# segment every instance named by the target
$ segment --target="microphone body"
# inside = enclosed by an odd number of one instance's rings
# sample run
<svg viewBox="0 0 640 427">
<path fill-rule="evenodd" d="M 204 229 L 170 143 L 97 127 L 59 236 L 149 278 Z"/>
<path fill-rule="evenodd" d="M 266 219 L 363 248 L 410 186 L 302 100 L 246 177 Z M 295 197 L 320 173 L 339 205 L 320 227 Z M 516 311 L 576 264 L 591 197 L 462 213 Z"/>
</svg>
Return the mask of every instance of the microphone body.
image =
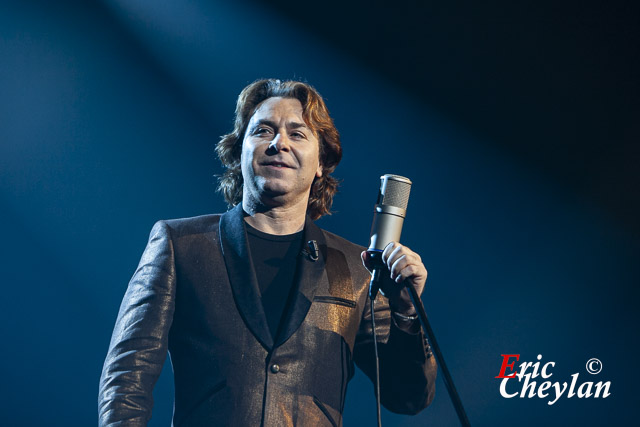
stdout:
<svg viewBox="0 0 640 427">
<path fill-rule="evenodd" d="M 374 216 L 370 236 L 370 244 L 368 249 L 369 259 L 372 264 L 372 276 L 369 293 L 371 298 L 375 298 L 380 287 L 381 275 L 386 269 L 382 261 L 382 254 L 385 247 L 391 242 L 400 240 L 402 228 L 407 208 L 412 183 L 408 178 L 390 174 L 386 174 L 380 177 L 381 182 L 377 200 L 374 209 Z"/>
</svg>

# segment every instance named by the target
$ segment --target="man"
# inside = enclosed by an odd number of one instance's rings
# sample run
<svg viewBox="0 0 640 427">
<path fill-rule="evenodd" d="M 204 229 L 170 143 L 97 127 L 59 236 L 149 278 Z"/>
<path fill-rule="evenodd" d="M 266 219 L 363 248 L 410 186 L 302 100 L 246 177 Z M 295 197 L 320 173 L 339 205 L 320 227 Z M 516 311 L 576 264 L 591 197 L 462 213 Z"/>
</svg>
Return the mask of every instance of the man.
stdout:
<svg viewBox="0 0 640 427">
<path fill-rule="evenodd" d="M 219 185 L 232 209 L 225 214 L 158 222 L 154 227 L 139 266 L 131 280 L 120 310 L 100 382 L 99 412 L 101 425 L 145 425 L 151 415 L 153 387 L 169 350 L 175 378 L 174 425 L 179 426 L 227 425 L 232 426 L 341 425 L 347 384 L 354 372 L 354 361 L 371 379 L 376 377 L 367 289 L 369 273 L 359 264 L 368 260 L 362 248 L 319 228 L 311 221 L 329 212 L 338 182 L 330 176 L 342 157 L 339 137 L 322 98 L 311 86 L 297 81 L 260 80 L 246 87 L 239 96 L 234 130 L 219 141 L 216 152 L 227 169 Z M 407 293 L 399 283 L 407 281 L 421 293 L 428 275 L 418 255 L 396 242 L 386 247 L 382 257 L 389 270 L 383 289 L 390 300 L 376 298 L 375 320 L 379 343 L 382 404 L 398 413 L 417 413 L 429 404 L 434 394 L 436 365 L 415 318 Z"/>
</svg>

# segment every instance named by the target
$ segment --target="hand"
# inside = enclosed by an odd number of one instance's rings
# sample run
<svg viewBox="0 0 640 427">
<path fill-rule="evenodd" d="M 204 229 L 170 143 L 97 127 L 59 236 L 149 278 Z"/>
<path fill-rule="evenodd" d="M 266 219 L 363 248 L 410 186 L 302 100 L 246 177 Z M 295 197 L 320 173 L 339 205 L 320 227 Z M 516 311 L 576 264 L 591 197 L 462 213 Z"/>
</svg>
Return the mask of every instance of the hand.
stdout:
<svg viewBox="0 0 640 427">
<path fill-rule="evenodd" d="M 409 296 L 409 293 L 405 286 L 413 286 L 419 295 L 422 293 L 427 279 L 427 271 L 423 264 L 419 255 L 407 247 L 395 242 L 391 242 L 385 248 L 382 255 L 382 260 L 389 272 L 389 276 L 384 275 L 381 287 L 383 294 L 389 299 L 389 303 L 392 311 L 408 315 L 414 314 L 415 310 Z M 371 272 L 369 256 L 364 250 L 361 255 L 364 266 Z"/>
</svg>

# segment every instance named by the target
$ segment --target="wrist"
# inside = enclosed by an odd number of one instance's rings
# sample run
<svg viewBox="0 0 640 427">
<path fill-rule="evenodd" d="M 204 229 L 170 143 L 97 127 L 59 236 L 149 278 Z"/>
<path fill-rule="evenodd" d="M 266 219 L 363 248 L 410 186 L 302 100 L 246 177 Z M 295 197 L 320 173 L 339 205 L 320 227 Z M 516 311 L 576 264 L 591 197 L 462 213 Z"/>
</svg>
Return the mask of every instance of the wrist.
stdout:
<svg viewBox="0 0 640 427">
<path fill-rule="evenodd" d="M 391 315 L 393 322 L 397 328 L 406 333 L 413 335 L 419 333 L 420 329 L 420 323 L 416 320 L 418 320 L 418 314 L 408 315 L 392 311 Z"/>
<path fill-rule="evenodd" d="M 392 311 L 392 315 L 395 316 L 396 320 L 402 321 L 405 322 L 411 322 L 416 321 L 418 317 L 417 313 L 410 314 L 406 314 L 398 312 Z"/>
<path fill-rule="evenodd" d="M 389 303 L 390 309 L 394 312 L 400 313 L 409 316 L 415 314 L 416 312 L 415 308 L 409 294 L 408 290 L 404 288 L 397 293 L 389 296 Z"/>
<path fill-rule="evenodd" d="M 417 314 L 415 308 L 411 302 L 403 301 L 404 300 L 398 301 L 391 301 L 390 299 L 389 304 L 390 309 L 393 313 L 397 313 L 406 316 L 412 316 Z"/>
</svg>

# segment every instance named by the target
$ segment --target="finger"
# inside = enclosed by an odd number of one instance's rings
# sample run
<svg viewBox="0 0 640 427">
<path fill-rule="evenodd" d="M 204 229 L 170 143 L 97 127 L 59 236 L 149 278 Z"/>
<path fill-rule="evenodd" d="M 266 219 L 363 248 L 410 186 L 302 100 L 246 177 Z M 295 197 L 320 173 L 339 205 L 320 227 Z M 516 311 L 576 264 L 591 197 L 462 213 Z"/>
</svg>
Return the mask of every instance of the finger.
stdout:
<svg viewBox="0 0 640 427">
<path fill-rule="evenodd" d="M 409 265 L 399 271 L 394 280 L 397 283 L 401 283 L 408 279 L 410 277 L 414 276 L 416 272 L 415 267 L 411 265 Z"/>
<path fill-rule="evenodd" d="M 418 254 L 417 254 L 406 247 L 399 245 L 391 254 L 388 261 L 389 270 L 393 272 L 397 272 L 403 268 L 408 264 L 422 265 L 421 259 Z"/>
<path fill-rule="evenodd" d="M 394 279 L 396 283 L 400 283 L 404 281 L 405 280 L 415 277 L 419 277 L 420 275 L 420 269 L 415 265 L 408 265 L 399 271 L 399 272 L 395 279 Z"/>
<path fill-rule="evenodd" d="M 391 242 L 385 249 L 385 251 L 383 254 L 383 262 L 387 265 L 388 269 L 391 270 L 394 262 L 401 256 L 406 252 L 407 248 L 400 244 L 396 242 Z M 387 257 L 384 256 L 385 253 L 387 254 Z"/>
<path fill-rule="evenodd" d="M 370 272 L 371 272 L 370 261 L 370 255 L 368 252 L 364 251 L 361 254 L 361 259 L 364 267 Z"/>
<path fill-rule="evenodd" d="M 397 244 L 397 242 L 389 242 L 385 247 L 382 254 L 382 262 L 386 264 L 389 257 Z"/>
<path fill-rule="evenodd" d="M 406 255 L 402 254 L 400 254 L 400 256 L 395 259 L 395 260 L 389 269 L 391 274 L 391 279 L 395 280 L 398 275 L 402 270 L 410 264 L 408 259 Z"/>
</svg>

